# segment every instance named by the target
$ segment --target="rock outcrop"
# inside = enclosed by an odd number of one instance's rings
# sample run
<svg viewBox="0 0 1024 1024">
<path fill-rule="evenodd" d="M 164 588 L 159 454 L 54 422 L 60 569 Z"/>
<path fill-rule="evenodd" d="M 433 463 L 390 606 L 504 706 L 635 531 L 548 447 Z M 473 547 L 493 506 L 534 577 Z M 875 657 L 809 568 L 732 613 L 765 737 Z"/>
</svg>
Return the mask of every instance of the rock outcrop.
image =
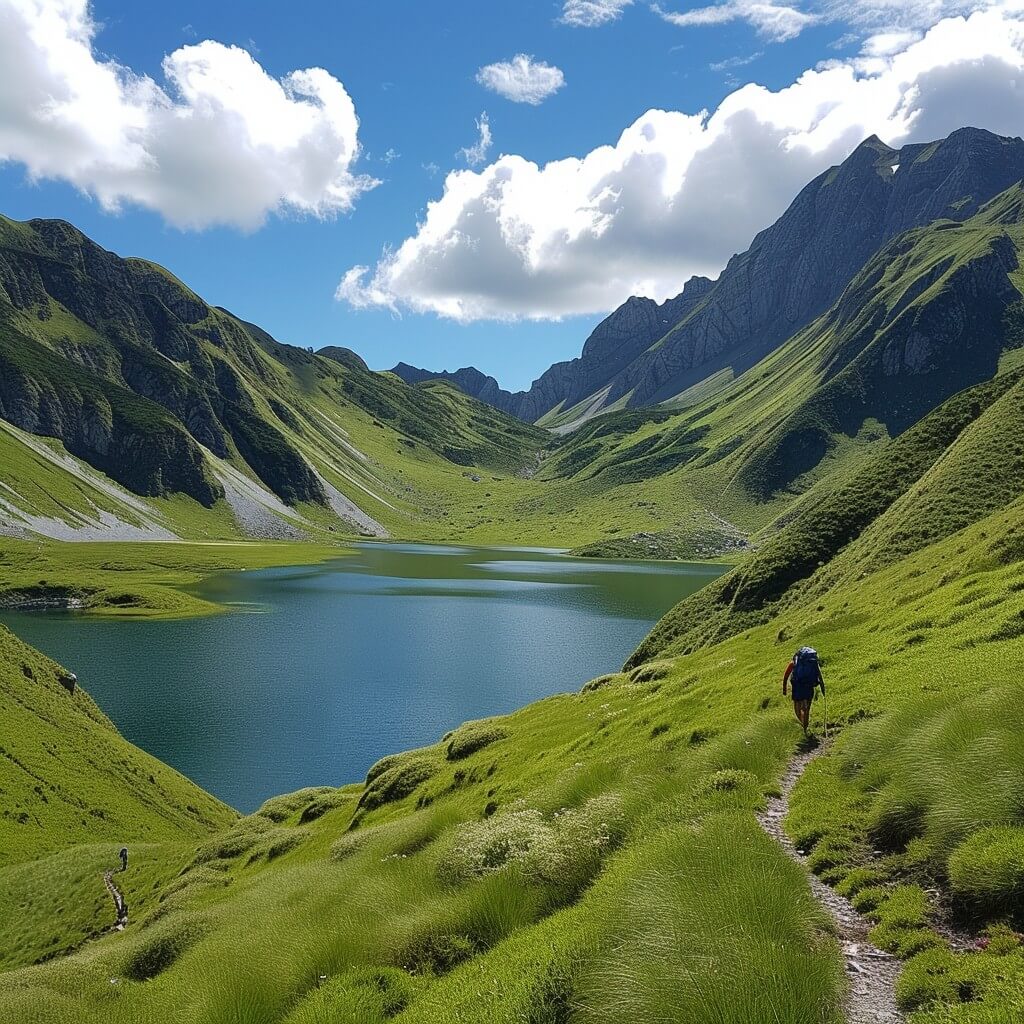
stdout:
<svg viewBox="0 0 1024 1024">
<path fill-rule="evenodd" d="M 831 307 L 867 260 L 902 232 L 943 218 L 961 222 L 1024 177 L 1024 141 L 966 127 L 937 142 L 891 148 L 872 135 L 840 165 L 829 169 L 807 185 L 777 222 L 756 236 L 747 252 L 734 256 L 715 282 L 699 278 L 690 281 L 679 296 L 659 306 L 649 299 L 632 297 L 595 328 L 578 359 L 554 364 L 524 393 L 501 391 L 496 381 L 471 368 L 452 374 L 431 374 L 399 365 L 394 371 L 409 380 L 442 375 L 475 396 L 521 418 L 536 421 L 555 408 L 561 413 L 590 400 L 580 416 L 592 415 L 623 399 L 629 407 L 654 405 L 674 397 L 721 370 L 740 374 Z"/>
<path fill-rule="evenodd" d="M 202 447 L 224 459 L 237 452 L 265 485 L 287 503 L 310 501 L 328 504 L 320 481 L 279 429 L 258 412 L 251 389 L 274 381 L 261 349 L 278 344 L 222 310 L 212 308 L 164 270 L 143 260 L 122 258 L 96 244 L 64 221 L 35 220 L 22 224 L 0 219 L 0 416 L 26 431 L 60 438 L 68 450 L 134 492 L 149 497 L 181 492 L 211 506 L 224 491 L 205 465 Z"/>
</svg>

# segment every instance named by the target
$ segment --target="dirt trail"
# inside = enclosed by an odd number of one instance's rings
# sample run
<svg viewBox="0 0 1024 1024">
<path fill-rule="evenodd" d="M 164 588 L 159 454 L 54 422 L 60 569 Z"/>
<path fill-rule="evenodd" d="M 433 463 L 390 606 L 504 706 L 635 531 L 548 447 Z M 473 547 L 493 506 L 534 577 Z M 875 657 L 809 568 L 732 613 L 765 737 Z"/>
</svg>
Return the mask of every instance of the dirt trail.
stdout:
<svg viewBox="0 0 1024 1024">
<path fill-rule="evenodd" d="M 894 957 L 874 947 L 867 938 L 871 926 L 852 906 L 850 902 L 821 881 L 812 873 L 808 873 L 814 897 L 824 906 L 835 922 L 849 982 L 849 989 L 844 1008 L 848 1024 L 896 1024 L 906 1019 L 896 1006 L 895 985 L 900 973 L 900 962 Z M 783 829 L 783 821 L 788 811 L 791 792 L 810 762 L 822 753 L 826 747 L 822 745 L 809 752 L 799 754 L 793 758 L 781 783 L 782 797 L 769 799 L 766 809 L 758 815 L 759 822 L 767 834 L 781 845 L 792 859 L 803 865 L 806 859 L 796 848 Z"/>
<path fill-rule="evenodd" d="M 122 892 L 113 881 L 113 870 L 106 870 L 103 874 L 104 884 L 115 906 L 117 917 L 113 930 L 122 931 L 128 922 L 128 908 Z"/>
</svg>

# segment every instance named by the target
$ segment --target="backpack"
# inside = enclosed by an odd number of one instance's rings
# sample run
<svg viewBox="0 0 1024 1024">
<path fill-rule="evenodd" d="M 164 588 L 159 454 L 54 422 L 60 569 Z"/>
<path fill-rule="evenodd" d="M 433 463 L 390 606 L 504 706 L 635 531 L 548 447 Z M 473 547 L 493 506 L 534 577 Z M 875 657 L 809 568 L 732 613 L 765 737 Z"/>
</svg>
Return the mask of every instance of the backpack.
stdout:
<svg viewBox="0 0 1024 1024">
<path fill-rule="evenodd" d="M 794 683 L 816 685 L 818 680 L 819 670 L 819 661 L 817 652 L 812 648 L 803 646 L 794 656 L 794 666 L 793 679 Z"/>
</svg>

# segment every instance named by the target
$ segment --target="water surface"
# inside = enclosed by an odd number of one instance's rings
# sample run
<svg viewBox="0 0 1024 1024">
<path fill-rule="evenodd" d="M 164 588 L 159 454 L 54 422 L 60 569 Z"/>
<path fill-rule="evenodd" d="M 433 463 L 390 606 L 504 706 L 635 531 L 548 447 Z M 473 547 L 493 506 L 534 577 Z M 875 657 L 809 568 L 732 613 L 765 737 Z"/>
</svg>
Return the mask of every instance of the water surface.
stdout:
<svg viewBox="0 0 1024 1024">
<path fill-rule="evenodd" d="M 3 613 L 0 620 L 27 641 L 70 668 L 126 737 L 241 811 L 253 811 L 266 797 L 312 785 L 336 785 L 361 779 L 369 765 L 384 754 L 433 742 L 463 720 L 510 711 L 539 697 L 577 688 L 594 676 L 617 669 L 666 609 L 722 572 L 720 566 L 583 560 L 538 550 L 371 544 L 323 565 L 233 573 L 211 578 L 197 589 L 202 596 L 234 607 L 228 615 L 177 621 L 97 620 L 67 613 Z"/>
</svg>

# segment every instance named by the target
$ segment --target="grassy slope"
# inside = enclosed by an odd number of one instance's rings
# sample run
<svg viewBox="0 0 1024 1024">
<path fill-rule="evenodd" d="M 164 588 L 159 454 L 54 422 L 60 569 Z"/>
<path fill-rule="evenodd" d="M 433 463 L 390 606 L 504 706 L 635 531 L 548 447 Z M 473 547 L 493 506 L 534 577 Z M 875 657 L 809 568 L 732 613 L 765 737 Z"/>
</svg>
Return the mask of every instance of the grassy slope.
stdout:
<svg viewBox="0 0 1024 1024">
<path fill-rule="evenodd" d="M 102 885 L 101 871 L 115 864 L 118 846 L 128 842 L 139 858 L 140 870 L 125 890 L 130 904 L 146 905 L 155 882 L 165 884 L 180 867 L 184 853 L 201 838 L 228 825 L 236 814 L 179 774 L 124 740 L 84 691 L 68 692 L 60 683 L 58 666 L 0 627 L 0 793 L 3 809 L 0 819 L 0 967 L 53 956 L 74 947 L 100 929 L 111 903 Z"/>
<path fill-rule="evenodd" d="M 501 720 L 464 727 L 435 747 L 384 760 L 364 785 L 285 796 L 198 845 L 178 836 L 145 851 L 133 884 L 139 910 L 125 934 L 105 937 L 70 957 L 0 975 L 0 1016 L 16 1021 L 381 1022 L 712 1020 L 723 1022 L 836 1021 L 842 981 L 837 952 L 798 872 L 758 831 L 751 812 L 774 785 L 798 738 L 777 679 L 794 645 L 808 641 L 824 652 L 837 745 L 800 783 L 790 827 L 815 864 L 877 920 L 876 942 L 910 958 L 899 995 L 924 1023 L 1009 1024 L 1023 1014 L 1024 952 L 1011 928 L 1024 928 L 1024 855 L 1019 664 L 1024 651 L 1021 436 L 1024 383 L 1013 372 L 954 397 L 894 442 L 874 423 L 834 437 L 831 479 L 812 473 L 786 495 L 754 504 L 737 483 L 742 468 L 757 463 L 771 430 L 788 430 L 796 393 L 806 393 L 843 341 L 824 320 L 747 375 L 719 403 L 670 416 L 621 414 L 586 432 L 544 465 L 540 480 L 472 480 L 428 449 L 406 447 L 413 508 L 419 480 L 456 488 L 507 483 L 500 501 L 542 531 L 552 492 L 577 516 L 602 509 L 609 522 L 629 521 L 630 493 L 658 467 L 653 493 L 684 470 L 694 489 L 684 510 L 699 518 L 706 494 L 733 495 L 732 515 L 753 528 L 788 509 L 744 565 L 670 614 L 623 673 L 601 678 L 580 694 L 549 698 Z M 10 875 L 24 893 L 36 894 L 55 876 L 74 904 L 0 903 L 0 920 L 21 949 L 7 964 L 30 963 L 109 924 L 110 908 L 87 893 L 102 852 L 89 848 Z M 936 892 L 974 928 L 993 928 L 987 950 L 955 955 L 933 927 Z M 362 412 L 349 433 L 372 462 L 366 477 L 399 489 L 383 468 L 390 435 Z M 438 505 L 437 516 L 487 536 L 486 512 Z"/>
<path fill-rule="evenodd" d="M 7 973 L 0 981 L 0 1010 L 13 1020 L 182 1020 L 403 1022 L 689 1020 L 743 1021 L 834 1020 L 840 986 L 837 953 L 798 873 L 760 833 L 751 814 L 797 744 L 797 730 L 778 688 L 779 671 L 796 643 L 808 641 L 824 652 L 832 723 L 843 728 L 837 744 L 798 787 L 790 827 L 814 852 L 811 862 L 877 918 L 876 942 L 911 957 L 899 994 L 924 1020 L 1011 1024 L 1024 983 L 1024 952 L 1011 932 L 995 930 L 987 951 L 953 955 L 930 923 L 937 888 L 979 928 L 1000 920 L 1024 927 L 1024 888 L 1019 867 L 1024 831 L 1020 805 L 1020 659 L 1024 652 L 1024 572 L 1021 561 L 1024 500 L 1010 499 L 976 522 L 849 577 L 843 572 L 767 621 L 679 657 L 663 657 L 500 719 L 463 727 L 434 747 L 384 760 L 364 785 L 282 797 L 195 850 L 191 868 L 157 895 L 149 915 L 65 961 Z M 984 415 L 954 441 L 943 463 L 965 458 Z"/>
</svg>

